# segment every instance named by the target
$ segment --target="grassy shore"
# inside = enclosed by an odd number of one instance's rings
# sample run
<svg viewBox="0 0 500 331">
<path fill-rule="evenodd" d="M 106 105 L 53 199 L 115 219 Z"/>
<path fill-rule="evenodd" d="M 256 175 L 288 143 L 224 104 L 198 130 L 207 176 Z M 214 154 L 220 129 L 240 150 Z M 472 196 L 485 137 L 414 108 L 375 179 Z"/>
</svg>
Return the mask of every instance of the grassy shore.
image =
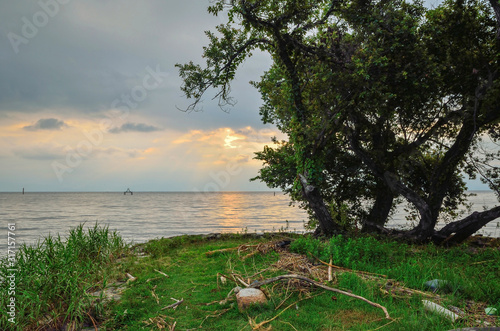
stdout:
<svg viewBox="0 0 500 331">
<path fill-rule="evenodd" d="M 97 225 L 87 230 L 82 226 L 71 231 L 66 238 L 50 237 L 33 247 L 20 247 L 14 268 L 3 260 L 0 276 L 8 281 L 9 269 L 15 270 L 15 324 L 8 321 L 11 282 L 5 281 L 1 284 L 0 329 L 5 330 L 96 330 L 183 330 L 377 330 L 448 330 L 465 326 L 500 325 L 499 317 L 485 315 L 485 308 L 492 307 L 500 311 L 500 252 L 497 241 L 470 242 L 459 247 L 447 248 L 403 244 L 361 236 L 355 238 L 335 237 L 328 241 L 320 241 L 307 236 L 283 233 L 261 235 L 237 234 L 206 236 L 185 236 L 155 240 L 136 246 L 126 245 L 119 235 Z M 262 287 L 269 301 L 265 304 L 239 312 L 233 291 L 234 287 L 284 274 L 298 274 L 325 285 L 355 294 L 386 308 L 390 315 L 388 320 L 381 309 L 356 298 L 329 291 L 296 279 L 276 281 Z M 461 319 L 453 323 L 445 317 L 424 309 L 422 300 L 427 300 L 461 313 Z M 423 284 L 434 279 L 445 281 L 445 285 L 434 293 Z M 326 263 L 333 264 L 329 281 Z"/>
</svg>

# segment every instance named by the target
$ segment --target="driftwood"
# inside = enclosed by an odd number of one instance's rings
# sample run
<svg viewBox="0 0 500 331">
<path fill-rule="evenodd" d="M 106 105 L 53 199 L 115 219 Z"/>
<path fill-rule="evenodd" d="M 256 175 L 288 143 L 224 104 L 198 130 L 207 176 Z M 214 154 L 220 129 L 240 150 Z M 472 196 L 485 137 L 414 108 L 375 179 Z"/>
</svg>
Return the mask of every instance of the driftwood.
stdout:
<svg viewBox="0 0 500 331">
<path fill-rule="evenodd" d="M 365 298 L 351 293 L 334 288 L 327 286 L 303 276 L 294 274 L 290 274 L 288 275 L 283 275 L 252 283 L 249 287 L 253 288 L 257 288 L 262 286 L 279 280 L 286 279 L 297 279 L 305 281 L 310 283 L 316 286 L 324 289 L 358 299 L 364 301 L 369 304 L 375 307 L 382 309 L 387 319 L 390 319 L 390 316 L 386 308 L 376 303 L 372 302 Z"/>
</svg>

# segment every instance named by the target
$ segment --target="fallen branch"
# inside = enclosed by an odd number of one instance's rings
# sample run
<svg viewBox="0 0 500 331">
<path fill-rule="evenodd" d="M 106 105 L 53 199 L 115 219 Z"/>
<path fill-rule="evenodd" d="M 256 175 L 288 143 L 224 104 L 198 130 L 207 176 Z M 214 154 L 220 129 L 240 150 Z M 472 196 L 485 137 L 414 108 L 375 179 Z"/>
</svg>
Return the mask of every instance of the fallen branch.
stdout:
<svg viewBox="0 0 500 331">
<path fill-rule="evenodd" d="M 171 298 L 171 299 L 176 301 L 176 302 L 168 306 L 162 308 L 161 310 L 165 310 L 171 308 L 176 309 L 177 306 L 184 302 L 184 299 L 178 300 L 174 298 Z"/>
<path fill-rule="evenodd" d="M 170 277 L 165 273 L 156 269 L 153 270 L 159 273 L 168 278 Z"/>
<path fill-rule="evenodd" d="M 375 307 L 382 309 L 387 319 L 390 319 L 390 316 L 386 308 L 376 303 L 372 302 L 365 298 L 351 293 L 334 288 L 327 286 L 315 281 L 303 276 L 294 274 L 290 274 L 288 275 L 283 275 L 271 278 L 261 281 L 257 281 L 253 283 L 248 287 L 253 288 L 257 288 L 270 283 L 280 280 L 293 278 L 303 280 L 323 289 L 342 294 L 351 297 L 364 301 L 369 304 Z"/>
<path fill-rule="evenodd" d="M 127 283 L 135 281 L 137 278 L 128 273 L 126 273 L 127 279 L 128 277 Z"/>
</svg>

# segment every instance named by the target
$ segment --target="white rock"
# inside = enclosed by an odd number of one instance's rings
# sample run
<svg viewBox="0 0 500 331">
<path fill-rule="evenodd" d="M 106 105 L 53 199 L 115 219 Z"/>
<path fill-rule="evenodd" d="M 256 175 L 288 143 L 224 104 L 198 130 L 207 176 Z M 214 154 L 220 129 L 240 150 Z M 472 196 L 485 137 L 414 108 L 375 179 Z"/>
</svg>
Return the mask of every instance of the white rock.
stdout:
<svg viewBox="0 0 500 331">
<path fill-rule="evenodd" d="M 236 296 L 239 310 L 243 311 L 251 305 L 254 304 L 263 304 L 267 302 L 266 296 L 261 290 L 254 288 L 244 288 L 239 291 Z"/>
</svg>

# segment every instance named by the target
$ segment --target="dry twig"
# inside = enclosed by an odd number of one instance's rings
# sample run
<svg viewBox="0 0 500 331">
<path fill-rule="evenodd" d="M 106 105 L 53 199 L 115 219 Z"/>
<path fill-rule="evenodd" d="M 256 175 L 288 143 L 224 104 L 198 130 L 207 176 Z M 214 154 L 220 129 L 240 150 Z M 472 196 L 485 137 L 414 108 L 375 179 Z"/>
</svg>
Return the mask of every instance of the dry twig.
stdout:
<svg viewBox="0 0 500 331">
<path fill-rule="evenodd" d="M 153 270 L 159 273 L 168 278 L 170 277 L 165 273 L 156 269 Z"/>
<path fill-rule="evenodd" d="M 98 331 L 98 328 L 97 328 L 95 319 L 87 312 L 86 313 L 89 317 L 90 318 L 95 329 L 95 331 Z"/>
<path fill-rule="evenodd" d="M 171 299 L 176 301 L 176 302 L 172 304 L 162 308 L 161 310 L 165 310 L 171 308 L 176 309 L 180 304 L 184 302 L 184 301 L 183 297 L 181 300 L 174 299 L 176 298 L 171 298 Z"/>
</svg>

